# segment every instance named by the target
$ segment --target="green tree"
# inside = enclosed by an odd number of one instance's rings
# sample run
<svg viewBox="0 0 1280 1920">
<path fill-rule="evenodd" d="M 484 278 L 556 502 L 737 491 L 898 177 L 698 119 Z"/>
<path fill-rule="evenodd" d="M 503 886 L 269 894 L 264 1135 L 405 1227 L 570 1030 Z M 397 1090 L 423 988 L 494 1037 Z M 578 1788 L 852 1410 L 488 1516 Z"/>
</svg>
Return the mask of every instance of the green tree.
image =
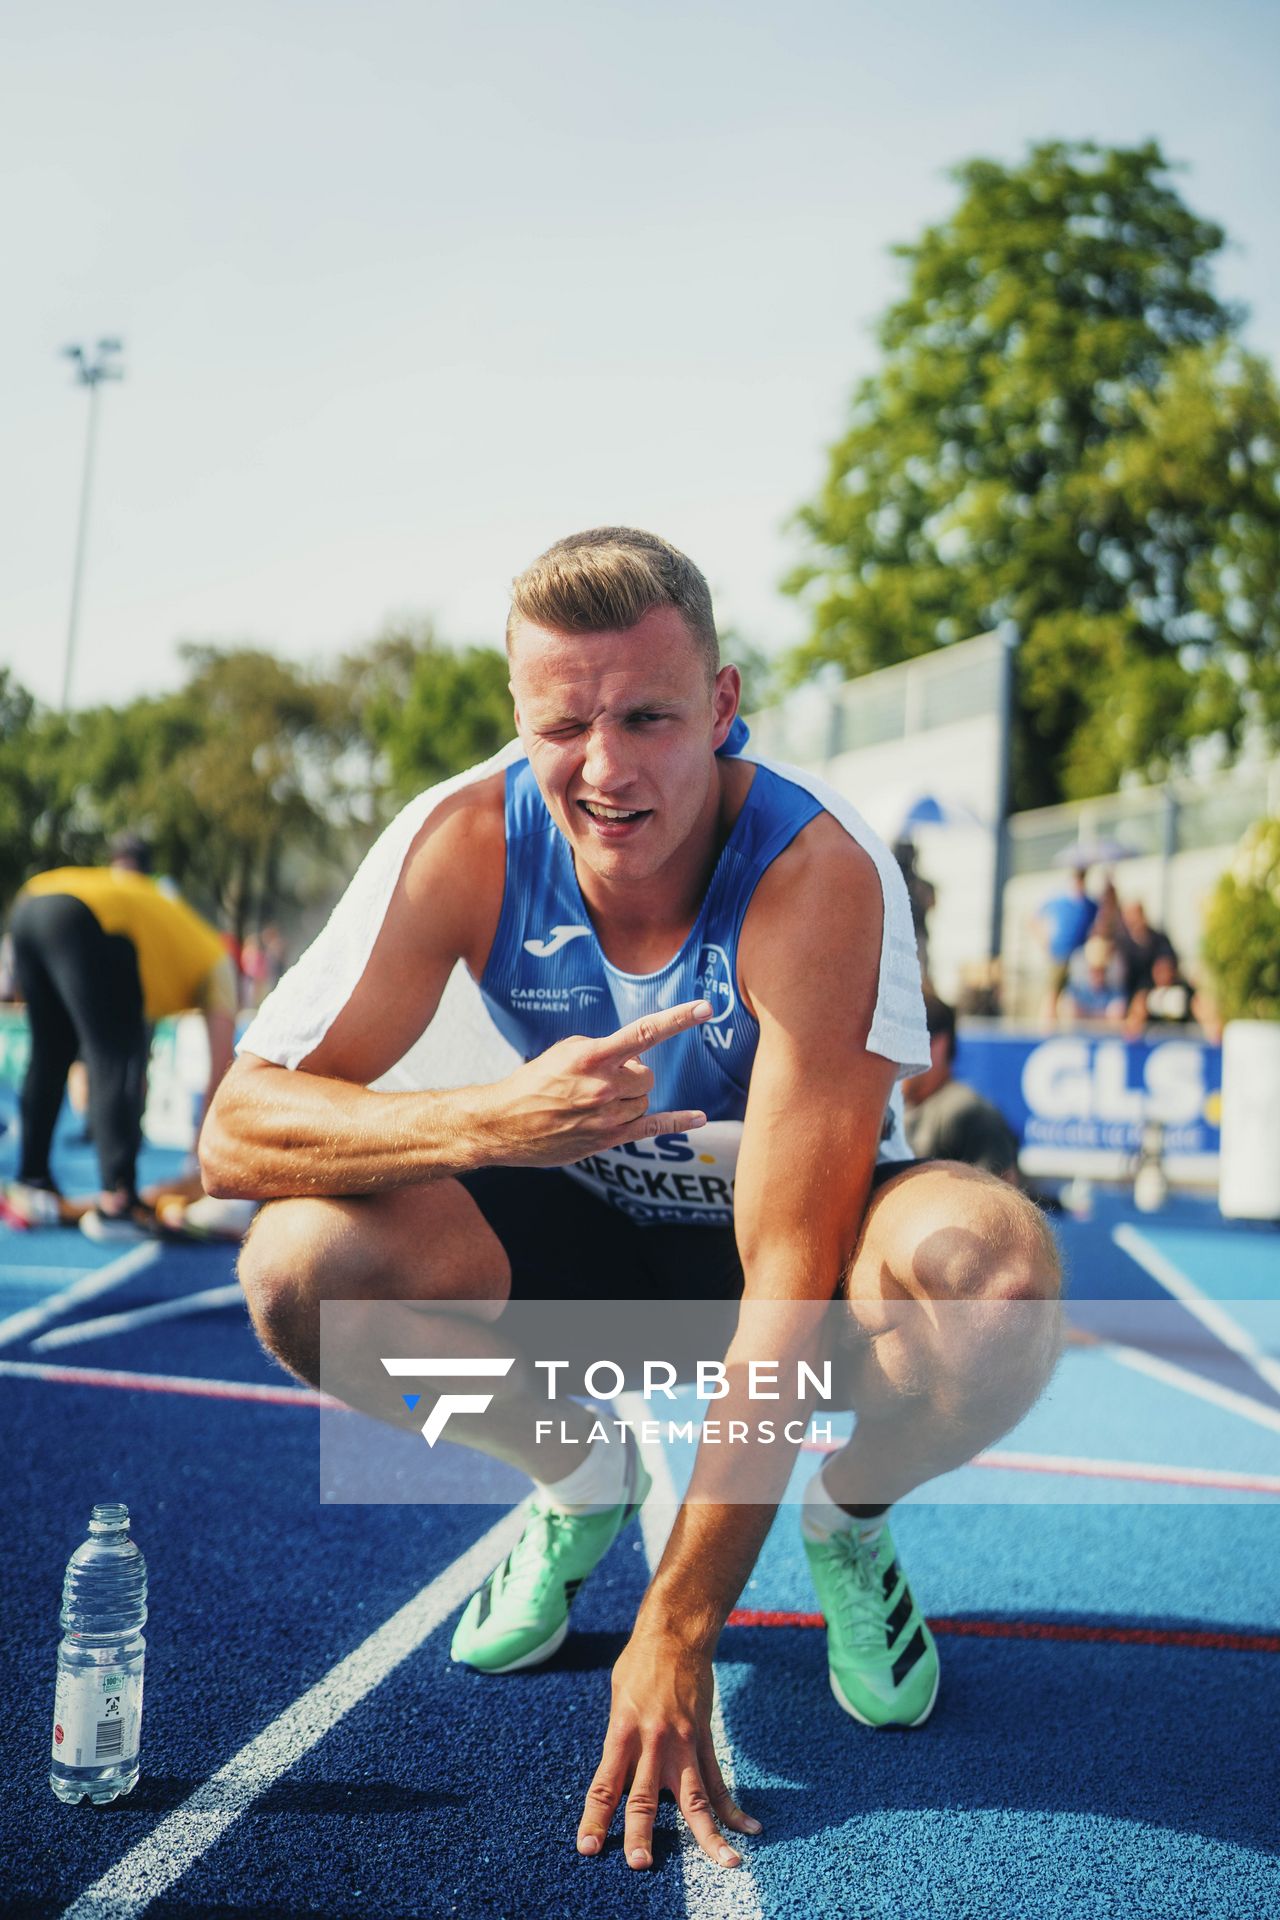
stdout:
<svg viewBox="0 0 1280 1920">
<path fill-rule="evenodd" d="M 300 669 L 255 648 L 183 647 L 190 677 L 176 693 L 64 715 L 38 714 L 26 731 L 25 757 L 40 804 L 29 838 L 25 873 L 64 862 L 95 863 L 105 859 L 111 836 L 125 828 L 144 832 L 155 844 L 157 869 L 171 876 L 193 900 L 241 938 L 254 922 L 278 909 L 286 864 L 301 854 L 324 854 L 345 822 L 325 691 Z"/>
<path fill-rule="evenodd" d="M 514 737 L 515 729 L 505 653 L 487 646 L 450 647 L 438 639 L 429 622 L 416 628 L 386 634 L 365 659 L 369 686 L 360 722 L 385 759 L 390 795 L 399 802 L 485 758 Z"/>
<path fill-rule="evenodd" d="M 41 805 L 31 749 L 36 702 L 6 668 L 0 668 L 0 912 L 4 909 L 31 870 L 31 850 Z"/>
<path fill-rule="evenodd" d="M 1019 167 L 976 159 L 955 171 L 962 197 L 950 218 L 897 251 L 907 267 L 907 291 L 879 325 L 884 365 L 856 389 L 848 429 L 832 448 L 822 491 L 795 516 L 809 552 L 784 585 L 812 606 L 812 634 L 786 663 L 793 682 L 832 662 L 851 676 L 930 651 L 1013 618 L 1023 634 L 1015 792 L 1022 807 L 1110 789 L 1126 771 L 1160 775 L 1198 738 L 1218 735 L 1230 751 L 1249 720 L 1280 735 L 1280 394 L 1266 365 L 1237 344 L 1240 317 L 1213 294 L 1210 265 L 1226 236 L 1183 204 L 1157 145 L 1125 150 L 1056 142 L 1036 147 Z"/>
<path fill-rule="evenodd" d="M 777 658 L 740 634 L 736 628 L 729 626 L 720 630 L 720 657 L 722 662 L 737 665 L 743 682 L 740 709 L 744 715 L 757 711 L 769 703 L 779 689 L 779 664 Z"/>
<path fill-rule="evenodd" d="M 1228 872 L 1218 882 L 1206 909 L 1203 956 L 1211 974 L 1223 1019 L 1244 1018 L 1280 1019 L 1280 818 L 1258 821 L 1245 837 Z"/>
<path fill-rule="evenodd" d="M 277 911 L 287 856 L 329 851 L 345 821 L 343 784 L 336 772 L 330 708 L 323 687 L 301 668 L 257 648 L 186 645 L 180 651 L 192 670 L 185 687 L 167 701 L 137 704 L 152 709 L 146 716 L 160 749 L 142 757 L 136 781 L 124 796 L 136 820 L 147 825 L 170 872 L 210 900 L 239 940 L 255 921 Z"/>
</svg>

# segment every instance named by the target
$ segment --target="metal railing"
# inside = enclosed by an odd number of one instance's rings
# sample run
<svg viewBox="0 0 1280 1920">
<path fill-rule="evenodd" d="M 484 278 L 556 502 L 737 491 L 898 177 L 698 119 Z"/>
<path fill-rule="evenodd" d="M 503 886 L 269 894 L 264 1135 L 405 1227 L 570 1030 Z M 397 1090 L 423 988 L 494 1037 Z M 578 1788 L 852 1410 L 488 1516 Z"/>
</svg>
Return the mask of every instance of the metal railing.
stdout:
<svg viewBox="0 0 1280 1920">
<path fill-rule="evenodd" d="M 1137 788 L 1106 796 L 1015 814 L 1009 821 L 1011 878 L 1052 868 L 1056 856 L 1075 844 L 1103 838 L 1114 839 L 1136 854 L 1171 858 L 1178 852 L 1232 846 L 1256 819 L 1280 809 L 1280 760 L 1238 766 L 1202 781 L 1175 780 L 1159 787 Z"/>
</svg>

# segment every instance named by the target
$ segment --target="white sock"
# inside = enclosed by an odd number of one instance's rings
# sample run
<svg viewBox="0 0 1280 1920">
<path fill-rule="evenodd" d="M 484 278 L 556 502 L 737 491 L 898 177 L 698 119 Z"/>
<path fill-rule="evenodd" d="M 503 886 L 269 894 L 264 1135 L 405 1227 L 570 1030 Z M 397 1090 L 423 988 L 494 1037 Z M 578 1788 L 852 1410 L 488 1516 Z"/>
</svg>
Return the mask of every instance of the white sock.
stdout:
<svg viewBox="0 0 1280 1920">
<path fill-rule="evenodd" d="M 536 1483 L 544 1499 L 563 1511 L 577 1513 L 605 1510 L 622 1502 L 626 1485 L 626 1444 L 597 1439 L 586 1448 L 583 1459 L 567 1476 L 550 1484 Z"/>
<path fill-rule="evenodd" d="M 801 1526 L 804 1536 L 813 1541 L 825 1540 L 838 1532 L 856 1530 L 864 1543 L 873 1543 L 883 1529 L 888 1512 L 866 1519 L 859 1519 L 845 1511 L 833 1498 L 827 1488 L 822 1468 L 818 1469 L 806 1487 L 802 1509 Z"/>
</svg>

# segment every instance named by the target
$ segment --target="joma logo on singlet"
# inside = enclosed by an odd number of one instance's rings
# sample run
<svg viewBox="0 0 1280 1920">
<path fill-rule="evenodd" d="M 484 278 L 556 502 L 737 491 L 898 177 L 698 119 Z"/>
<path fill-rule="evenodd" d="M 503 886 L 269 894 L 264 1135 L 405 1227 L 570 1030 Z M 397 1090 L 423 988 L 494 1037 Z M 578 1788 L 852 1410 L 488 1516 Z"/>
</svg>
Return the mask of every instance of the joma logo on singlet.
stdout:
<svg viewBox="0 0 1280 1920">
<path fill-rule="evenodd" d="M 592 928 L 582 925 L 558 925 L 550 929 L 547 937 L 543 939 L 526 939 L 523 944 L 525 952 L 542 959 L 551 957 L 576 938 L 590 935 Z"/>
</svg>

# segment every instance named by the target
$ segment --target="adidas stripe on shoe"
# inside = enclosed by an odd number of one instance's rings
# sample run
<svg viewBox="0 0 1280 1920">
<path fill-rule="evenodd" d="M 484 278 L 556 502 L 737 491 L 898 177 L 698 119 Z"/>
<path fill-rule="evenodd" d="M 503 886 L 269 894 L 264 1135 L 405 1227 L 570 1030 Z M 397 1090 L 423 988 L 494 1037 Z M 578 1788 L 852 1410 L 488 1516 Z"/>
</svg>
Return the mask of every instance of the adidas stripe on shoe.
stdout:
<svg viewBox="0 0 1280 1920">
<path fill-rule="evenodd" d="M 468 1602 L 452 1638 L 451 1659 L 491 1674 L 512 1672 L 542 1664 L 558 1650 L 568 1633 L 570 1607 L 582 1584 L 638 1510 L 651 1484 L 636 1447 L 628 1442 L 626 1491 L 622 1503 L 599 1512 L 569 1513 L 538 1496 L 532 1504 L 529 1521 L 515 1548 Z"/>
</svg>

